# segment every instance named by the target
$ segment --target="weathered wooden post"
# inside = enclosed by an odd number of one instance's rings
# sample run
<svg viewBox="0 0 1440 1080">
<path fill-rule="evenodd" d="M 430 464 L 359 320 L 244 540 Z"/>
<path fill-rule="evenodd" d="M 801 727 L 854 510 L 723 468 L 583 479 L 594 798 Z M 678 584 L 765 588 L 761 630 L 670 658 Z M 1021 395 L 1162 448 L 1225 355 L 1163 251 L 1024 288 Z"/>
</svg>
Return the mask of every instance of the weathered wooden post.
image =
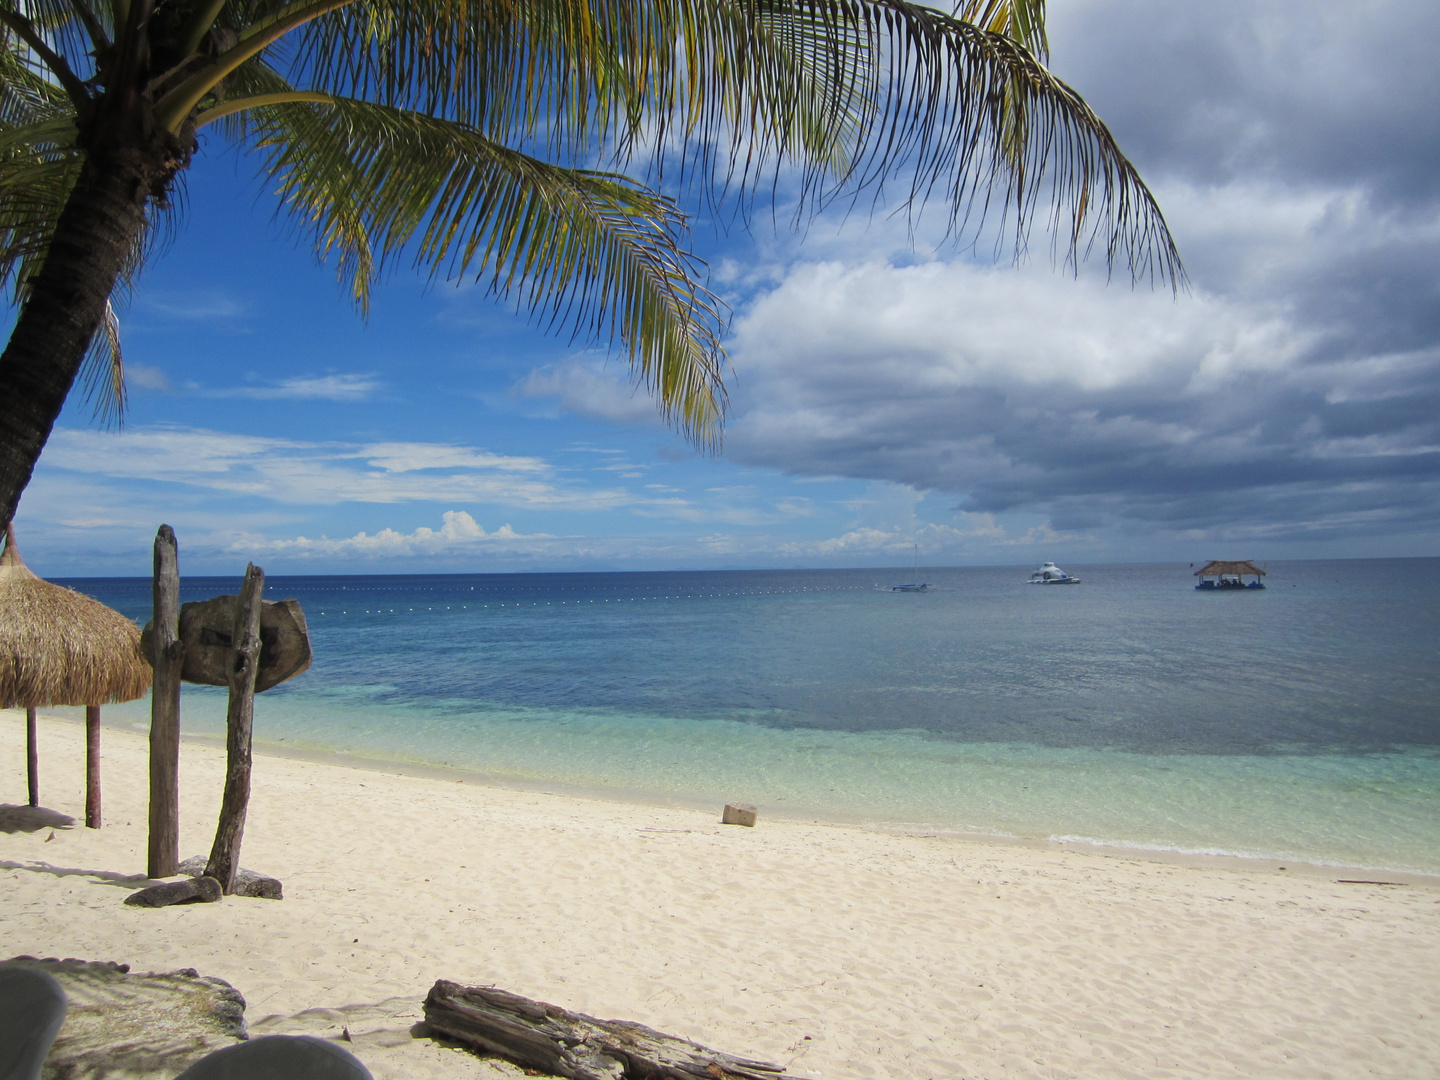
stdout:
<svg viewBox="0 0 1440 1080">
<path fill-rule="evenodd" d="M 86 810 L 85 821 L 86 827 L 97 829 L 102 828 L 102 808 L 100 758 L 100 706 L 92 705 L 85 707 L 86 719 Z"/>
<path fill-rule="evenodd" d="M 35 707 L 28 707 L 26 711 L 27 729 L 27 777 L 29 806 L 38 807 L 38 757 L 37 734 L 37 716 Z"/>
<path fill-rule="evenodd" d="M 176 845 L 171 840 L 169 873 L 203 874 L 221 881 L 225 893 L 280 898 L 280 882 L 239 868 L 239 855 L 250 791 L 254 696 L 307 670 L 313 657 L 304 615 L 297 600 L 263 601 L 264 571 L 250 564 L 241 593 L 180 605 L 170 652 L 178 658 L 175 680 L 175 744 L 178 753 L 178 687 L 179 681 L 230 688 L 227 716 L 227 774 L 215 841 L 208 859 L 198 856 L 178 864 Z M 156 617 L 141 636 L 149 655 L 161 655 L 159 604 Z M 152 878 L 155 873 L 152 794 Z M 155 686 L 158 701 L 160 677 L 157 664 Z"/>
<path fill-rule="evenodd" d="M 233 893 L 250 793 L 254 693 L 261 654 L 260 619 L 264 580 L 263 570 L 250 563 L 236 606 L 230 645 L 231 661 L 228 666 L 229 697 L 227 711 L 227 771 L 218 826 L 205 874 L 219 881 L 224 894 Z"/>
<path fill-rule="evenodd" d="M 179 595 L 178 548 L 172 528 L 163 524 L 155 535 L 154 556 L 152 663 L 153 667 L 150 766 L 149 837 L 147 872 L 150 878 L 170 877 L 178 872 L 179 812 L 178 774 L 180 723 L 179 700 L 185 645 L 179 638 Z"/>
</svg>

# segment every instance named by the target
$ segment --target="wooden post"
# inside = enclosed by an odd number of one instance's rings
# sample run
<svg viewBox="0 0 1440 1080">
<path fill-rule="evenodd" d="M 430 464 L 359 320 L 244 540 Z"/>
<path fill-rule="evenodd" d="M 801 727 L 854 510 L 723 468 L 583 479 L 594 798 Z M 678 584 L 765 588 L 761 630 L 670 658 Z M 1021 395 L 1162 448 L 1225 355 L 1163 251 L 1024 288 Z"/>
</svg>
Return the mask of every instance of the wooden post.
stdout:
<svg viewBox="0 0 1440 1080">
<path fill-rule="evenodd" d="M 227 771 L 217 831 L 204 875 L 218 879 L 225 894 L 233 893 L 250 792 L 251 756 L 254 693 L 261 652 L 260 613 L 264 587 L 264 572 L 253 564 L 249 564 L 236 608 L 231 641 L 232 661 L 229 665 L 229 695 L 227 711 Z"/>
<path fill-rule="evenodd" d="M 26 712 L 27 724 L 27 773 L 29 805 L 36 808 L 39 804 L 38 793 L 38 759 L 37 736 L 37 721 L 35 708 L 27 708 Z"/>
<path fill-rule="evenodd" d="M 156 879 L 178 874 L 179 854 L 178 766 L 180 725 L 179 702 L 184 646 L 178 639 L 179 603 L 178 547 L 172 527 L 162 524 L 155 538 L 153 598 L 154 606 L 152 710 L 150 737 L 150 778 L 148 876 Z"/>
<path fill-rule="evenodd" d="M 88 828 L 99 829 L 102 825 L 100 764 L 100 706 L 86 706 L 86 812 L 85 823 Z"/>
</svg>

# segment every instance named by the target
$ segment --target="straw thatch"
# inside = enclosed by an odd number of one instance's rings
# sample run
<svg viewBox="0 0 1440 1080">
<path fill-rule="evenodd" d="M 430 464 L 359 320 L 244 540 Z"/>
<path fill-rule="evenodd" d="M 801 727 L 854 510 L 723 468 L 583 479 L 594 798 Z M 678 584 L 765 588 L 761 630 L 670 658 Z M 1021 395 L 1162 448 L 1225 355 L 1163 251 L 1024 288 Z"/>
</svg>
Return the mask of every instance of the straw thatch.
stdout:
<svg viewBox="0 0 1440 1080">
<path fill-rule="evenodd" d="M 1195 572 L 1194 576 L 1247 575 L 1265 576 L 1266 571 L 1259 568 L 1252 561 L 1212 561 L 1203 568 Z"/>
<path fill-rule="evenodd" d="M 147 693 L 151 682 L 151 668 L 141 651 L 139 626 L 119 613 L 89 597 L 42 580 L 26 567 L 14 543 L 13 527 L 7 525 L 5 550 L 0 555 L 0 708 L 34 708 L 61 705 L 98 705 L 135 699 Z"/>
</svg>

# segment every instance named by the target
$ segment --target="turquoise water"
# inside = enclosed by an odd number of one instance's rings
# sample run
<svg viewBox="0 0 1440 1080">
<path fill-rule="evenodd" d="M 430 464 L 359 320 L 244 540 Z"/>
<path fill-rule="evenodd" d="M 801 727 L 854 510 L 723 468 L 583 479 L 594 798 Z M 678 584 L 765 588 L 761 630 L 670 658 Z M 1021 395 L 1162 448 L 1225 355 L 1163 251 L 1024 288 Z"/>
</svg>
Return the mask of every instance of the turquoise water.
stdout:
<svg viewBox="0 0 1440 1080">
<path fill-rule="evenodd" d="M 1265 592 L 1197 594 L 1186 566 L 1065 567 L 1086 579 L 1081 587 L 1031 587 L 1020 568 L 929 569 L 921 574 L 938 587 L 921 595 L 875 591 L 896 576 L 880 571 L 747 572 L 272 579 L 270 594 L 299 597 L 308 616 L 317 660 L 307 674 L 256 699 L 256 737 L 288 745 L 471 770 L 496 780 L 701 806 L 746 799 L 771 814 L 883 825 L 1440 873 L 1440 612 L 1439 559 L 1273 563 Z M 139 618 L 148 608 L 148 581 L 90 580 L 68 582 Z M 185 693 L 186 729 L 214 733 L 223 730 L 224 692 L 195 686 Z M 235 581 L 189 579 L 185 600 L 234 591 Z M 109 708 L 111 721 L 145 723 L 145 704 Z"/>
</svg>

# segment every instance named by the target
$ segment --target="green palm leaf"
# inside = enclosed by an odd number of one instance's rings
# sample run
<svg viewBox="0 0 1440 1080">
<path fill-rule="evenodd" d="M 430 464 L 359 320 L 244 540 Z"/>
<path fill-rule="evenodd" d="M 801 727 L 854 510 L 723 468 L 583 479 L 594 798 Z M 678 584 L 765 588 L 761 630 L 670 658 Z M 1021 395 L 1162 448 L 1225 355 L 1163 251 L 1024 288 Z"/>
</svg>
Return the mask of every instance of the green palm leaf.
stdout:
<svg viewBox="0 0 1440 1080">
<path fill-rule="evenodd" d="M 284 104 L 251 109 L 246 115 L 246 134 L 259 149 L 285 208 L 312 237 L 321 258 L 334 256 L 362 309 L 381 267 L 407 253 L 433 276 L 474 277 L 544 321 L 593 342 L 618 341 L 628 353 L 638 381 L 658 397 L 663 414 L 698 443 L 717 443 L 724 407 L 721 304 L 697 279 L 700 265 L 678 242 L 685 220 L 672 202 L 620 175 L 557 166 L 498 144 L 467 125 L 351 99 L 338 99 L 329 104 Z"/>
</svg>

